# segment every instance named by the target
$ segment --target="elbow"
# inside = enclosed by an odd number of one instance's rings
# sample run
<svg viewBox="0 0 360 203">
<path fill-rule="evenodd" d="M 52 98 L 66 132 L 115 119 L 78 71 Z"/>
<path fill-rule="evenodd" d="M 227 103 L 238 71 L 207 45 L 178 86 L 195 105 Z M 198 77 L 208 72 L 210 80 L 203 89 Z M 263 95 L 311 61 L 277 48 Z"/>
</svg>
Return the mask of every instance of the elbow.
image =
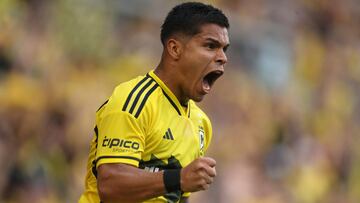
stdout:
<svg viewBox="0 0 360 203">
<path fill-rule="evenodd" d="M 114 195 L 110 187 L 109 188 L 109 184 L 105 183 L 107 182 L 103 180 L 98 180 L 98 193 L 99 197 L 102 202 L 110 202 L 114 201 Z"/>
<path fill-rule="evenodd" d="M 130 166 L 127 166 L 119 164 L 114 165 L 110 164 L 99 165 L 98 171 L 97 182 L 98 195 L 103 202 L 138 202 L 141 200 L 147 199 L 148 195 L 144 194 L 144 191 L 143 191 L 133 183 L 133 179 L 128 176 L 133 177 L 131 169 L 134 167 Z"/>
<path fill-rule="evenodd" d="M 98 190 L 98 194 L 102 202 L 133 202 L 126 193 L 124 188 L 116 182 L 112 181 L 113 179 L 112 177 L 108 176 L 101 176 L 103 177 L 98 177 L 98 182 L 97 180 L 98 186 L 97 185 Z"/>
<path fill-rule="evenodd" d="M 99 197 L 102 202 L 110 202 L 119 201 L 119 191 L 120 187 L 119 187 L 118 183 L 113 181 L 115 176 L 114 171 L 111 167 L 105 165 L 101 165 L 98 170 L 97 183 L 97 188 Z"/>
</svg>

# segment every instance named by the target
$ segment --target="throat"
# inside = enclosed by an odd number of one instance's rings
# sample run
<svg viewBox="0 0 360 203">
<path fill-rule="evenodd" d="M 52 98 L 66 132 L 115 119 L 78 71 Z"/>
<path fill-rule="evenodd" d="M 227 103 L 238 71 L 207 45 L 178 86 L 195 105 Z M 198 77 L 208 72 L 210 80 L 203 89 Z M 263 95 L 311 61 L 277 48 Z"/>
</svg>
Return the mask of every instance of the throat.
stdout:
<svg viewBox="0 0 360 203">
<path fill-rule="evenodd" d="M 179 100 L 180 103 L 183 108 L 187 108 L 188 106 L 189 99 L 187 98 L 185 99 Z"/>
<path fill-rule="evenodd" d="M 185 113 L 186 111 L 187 113 L 187 106 L 182 106 L 182 107 Z"/>
</svg>

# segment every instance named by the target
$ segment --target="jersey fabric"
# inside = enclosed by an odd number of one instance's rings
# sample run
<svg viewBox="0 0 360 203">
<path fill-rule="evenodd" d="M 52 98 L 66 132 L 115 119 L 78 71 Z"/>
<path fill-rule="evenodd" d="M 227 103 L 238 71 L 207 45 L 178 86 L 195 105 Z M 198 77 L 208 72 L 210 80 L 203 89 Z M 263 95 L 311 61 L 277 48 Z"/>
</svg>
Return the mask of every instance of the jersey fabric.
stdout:
<svg viewBox="0 0 360 203">
<path fill-rule="evenodd" d="M 203 156 L 210 143 L 212 135 L 212 129 L 210 121 L 204 112 L 190 99 L 186 107 L 180 105 L 179 101 L 171 91 L 154 73 L 154 71 L 150 71 L 147 75 L 141 76 L 117 86 L 112 95 L 96 112 L 96 119 L 95 134 L 91 143 L 91 147 L 87 167 L 87 173 L 85 183 L 85 191 L 80 198 L 79 203 L 99 203 L 100 201 L 97 189 L 97 169 L 101 164 L 116 163 L 128 164 L 151 172 L 155 172 L 166 169 L 176 169 L 184 167 L 197 158 Z M 180 198 L 189 196 L 189 193 L 178 192 L 167 193 L 163 196 L 147 200 L 146 203 L 155 202 L 179 202 Z"/>
</svg>

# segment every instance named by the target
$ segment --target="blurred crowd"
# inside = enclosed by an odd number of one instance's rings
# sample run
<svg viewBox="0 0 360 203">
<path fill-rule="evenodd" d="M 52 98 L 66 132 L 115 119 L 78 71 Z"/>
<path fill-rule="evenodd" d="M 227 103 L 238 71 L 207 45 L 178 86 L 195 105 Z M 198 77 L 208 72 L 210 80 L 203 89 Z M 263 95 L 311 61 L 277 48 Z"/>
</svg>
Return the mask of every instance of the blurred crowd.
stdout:
<svg viewBox="0 0 360 203">
<path fill-rule="evenodd" d="M 213 122 L 214 136 L 207 155 L 216 158 L 218 176 L 209 191 L 193 194 L 190 202 L 230 203 L 360 203 L 360 148 L 356 147 L 360 145 L 360 3 L 356 0 L 217 0 L 208 2 L 220 7 L 230 19 L 230 46 L 225 74 L 217 83 L 209 96 L 200 104 Z M 160 58 L 162 49 L 159 37 L 161 24 L 169 9 L 181 1 L 109 0 L 102 1 L 90 0 L 0 0 L 0 163 L 2 171 L 0 177 L 0 202 L 34 202 L 45 203 L 76 202 L 83 190 L 87 159 L 96 110 L 109 96 L 116 85 L 135 76 L 144 74 L 156 66 Z"/>
</svg>

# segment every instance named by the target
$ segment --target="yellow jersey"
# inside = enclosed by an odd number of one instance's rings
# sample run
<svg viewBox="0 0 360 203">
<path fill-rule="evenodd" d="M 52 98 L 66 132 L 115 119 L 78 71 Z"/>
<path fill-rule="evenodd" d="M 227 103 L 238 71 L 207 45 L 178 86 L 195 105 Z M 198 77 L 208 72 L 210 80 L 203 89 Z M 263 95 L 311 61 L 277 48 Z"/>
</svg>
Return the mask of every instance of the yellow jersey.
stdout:
<svg viewBox="0 0 360 203">
<path fill-rule="evenodd" d="M 156 172 L 160 170 L 181 168 L 186 166 L 198 157 L 203 156 L 210 143 L 212 135 L 212 129 L 210 121 L 204 112 L 196 105 L 194 101 L 190 100 L 184 108 L 172 92 L 154 73 L 154 71 L 150 71 L 147 75 L 141 76 L 117 86 L 109 99 L 100 107 L 96 113 L 95 135 L 92 141 L 87 166 L 87 173 L 85 183 L 85 190 L 80 198 L 79 203 L 99 203 L 100 201 L 97 189 L 97 169 L 101 164 L 114 163 L 120 163 L 129 164 L 142 169 L 152 172 Z M 180 198 L 189 196 L 190 194 L 177 191 L 145 201 L 146 203 L 155 202 L 179 202 Z"/>
</svg>

